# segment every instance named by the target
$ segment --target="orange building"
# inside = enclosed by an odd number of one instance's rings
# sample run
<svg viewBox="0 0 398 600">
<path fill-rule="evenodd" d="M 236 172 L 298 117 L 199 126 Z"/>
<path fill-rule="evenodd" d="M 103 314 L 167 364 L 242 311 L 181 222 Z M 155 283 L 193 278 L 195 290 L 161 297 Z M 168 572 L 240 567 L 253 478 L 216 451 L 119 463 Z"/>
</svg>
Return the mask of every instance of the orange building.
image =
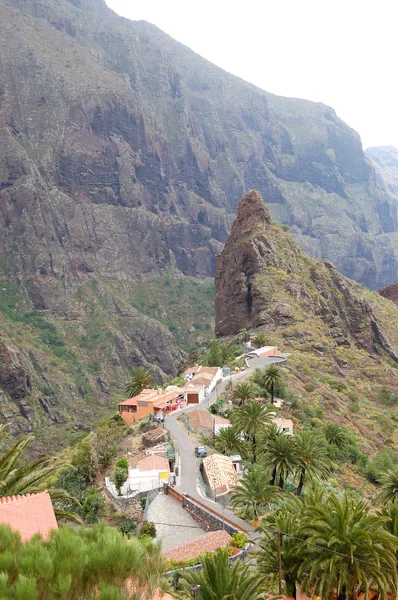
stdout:
<svg viewBox="0 0 398 600">
<path fill-rule="evenodd" d="M 144 389 L 139 395 L 119 403 L 118 408 L 119 413 L 125 422 L 126 425 L 149 416 L 151 414 L 163 413 L 177 409 L 180 405 L 186 401 L 186 389 L 176 387 L 169 391 L 164 391 L 160 388 L 158 389 Z"/>
</svg>

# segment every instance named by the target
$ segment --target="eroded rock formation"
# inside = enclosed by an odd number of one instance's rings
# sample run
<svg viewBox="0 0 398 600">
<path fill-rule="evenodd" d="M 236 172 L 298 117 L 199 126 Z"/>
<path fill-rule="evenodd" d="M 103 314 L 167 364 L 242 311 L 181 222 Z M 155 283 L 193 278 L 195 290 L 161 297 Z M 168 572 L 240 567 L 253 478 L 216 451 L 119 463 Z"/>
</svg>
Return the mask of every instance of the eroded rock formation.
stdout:
<svg viewBox="0 0 398 600">
<path fill-rule="evenodd" d="M 353 345 L 370 353 L 383 353 L 398 364 L 398 352 L 389 339 L 389 332 L 379 317 L 378 307 L 374 305 L 374 300 L 379 298 L 377 294 L 368 292 L 358 284 L 340 274 L 330 261 L 318 262 L 306 255 L 289 233 L 272 223 L 267 209 L 258 191 L 252 191 L 243 196 L 239 204 L 236 218 L 223 251 L 217 258 L 216 291 L 216 334 L 221 335 L 236 335 L 242 328 L 251 330 L 261 327 L 271 333 L 278 329 L 290 331 L 299 322 L 304 328 L 307 320 L 309 330 L 321 322 L 328 343 L 335 347 L 349 347 Z M 396 322 L 391 325 L 398 331 L 398 309 L 396 309 Z"/>
</svg>

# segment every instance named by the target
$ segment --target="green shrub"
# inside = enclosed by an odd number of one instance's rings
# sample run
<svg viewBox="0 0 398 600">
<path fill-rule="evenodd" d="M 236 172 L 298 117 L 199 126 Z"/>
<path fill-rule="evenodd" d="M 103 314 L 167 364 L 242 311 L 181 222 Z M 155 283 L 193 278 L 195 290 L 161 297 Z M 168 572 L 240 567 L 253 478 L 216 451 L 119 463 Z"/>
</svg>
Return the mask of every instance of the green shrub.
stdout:
<svg viewBox="0 0 398 600">
<path fill-rule="evenodd" d="M 368 479 L 374 483 L 378 483 L 381 475 L 382 475 L 392 468 L 397 461 L 396 456 L 391 456 L 391 452 L 385 449 L 377 454 L 373 461 L 369 462 L 366 468 L 365 473 Z"/>
<path fill-rule="evenodd" d="M 332 389 L 337 391 L 340 393 L 347 390 L 347 386 L 342 382 L 338 381 L 328 377 L 327 380 L 327 382 Z"/>
<path fill-rule="evenodd" d="M 140 537 L 143 536 L 148 536 L 151 538 L 155 538 L 156 536 L 156 527 L 154 523 L 152 522 L 144 521 L 142 524 L 140 531 Z"/>
<path fill-rule="evenodd" d="M 170 582 L 171 586 L 174 591 L 180 591 L 182 588 L 180 581 L 182 575 L 181 575 L 180 571 L 176 570 L 175 570 L 172 575 L 170 579 Z"/>
<path fill-rule="evenodd" d="M 236 547 L 238 548 L 242 548 L 247 544 L 248 540 L 248 536 L 243 532 L 237 532 L 231 536 L 230 542 L 230 546 Z"/>
<path fill-rule="evenodd" d="M 124 517 L 122 521 L 119 526 L 119 530 L 122 534 L 127 535 L 135 532 L 136 530 L 136 522 L 132 519 L 128 517 Z"/>
<path fill-rule="evenodd" d="M 393 406 L 397 404 L 397 398 L 393 391 L 389 390 L 386 386 L 383 386 L 379 394 L 379 398 L 382 403 L 387 406 Z"/>
<path fill-rule="evenodd" d="M 115 486 L 120 496 L 121 494 L 121 489 L 128 477 L 128 458 L 121 458 L 116 461 L 115 465 L 114 480 Z"/>
<path fill-rule="evenodd" d="M 121 458 L 116 461 L 115 466 L 123 469 L 128 470 L 129 463 L 127 458 Z"/>
<path fill-rule="evenodd" d="M 104 506 L 104 500 L 98 492 L 95 487 L 91 487 L 87 492 L 82 505 L 82 509 L 84 517 L 87 522 L 91 524 L 97 522 L 102 515 L 103 510 Z"/>
<path fill-rule="evenodd" d="M 305 384 L 304 388 L 306 392 L 311 393 L 315 391 L 315 387 L 312 383 L 309 383 Z"/>
</svg>

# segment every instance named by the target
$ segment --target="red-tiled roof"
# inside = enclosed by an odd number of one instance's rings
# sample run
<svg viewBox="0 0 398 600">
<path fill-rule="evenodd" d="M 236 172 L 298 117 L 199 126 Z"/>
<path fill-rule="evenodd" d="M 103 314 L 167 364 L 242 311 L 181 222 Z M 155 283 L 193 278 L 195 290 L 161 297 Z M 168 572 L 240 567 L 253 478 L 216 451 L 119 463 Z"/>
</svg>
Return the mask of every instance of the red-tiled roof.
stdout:
<svg viewBox="0 0 398 600">
<path fill-rule="evenodd" d="M 9 525 L 11 529 L 20 533 L 21 538 L 24 542 L 29 540 L 38 532 L 44 539 L 48 539 L 52 530 L 58 529 L 58 527 L 49 493 L 46 491 L 36 494 L 28 494 L 25 496 L 13 496 L 0 498 L 0 524 Z"/>
<path fill-rule="evenodd" d="M 169 462 L 167 458 L 157 455 L 153 454 L 147 456 L 143 459 L 139 460 L 137 466 L 140 471 L 149 471 L 153 470 L 166 471 L 170 471 L 169 466 Z"/>
<path fill-rule="evenodd" d="M 229 456 L 225 456 L 218 454 L 213 454 L 203 459 L 202 463 L 203 465 L 204 473 L 208 481 L 209 486 L 216 491 L 217 495 L 227 493 L 239 483 L 239 479 L 236 471 L 233 466 L 232 460 Z"/>
<path fill-rule="evenodd" d="M 208 411 L 197 409 L 187 412 L 188 419 L 190 424 L 193 429 L 197 429 L 202 428 L 213 429 L 215 424 L 219 425 L 223 424 L 227 425 L 232 423 L 228 419 L 218 416 L 214 416 Z"/>
<path fill-rule="evenodd" d="M 146 439 L 150 439 L 162 436 L 163 435 L 165 435 L 165 430 L 157 427 L 153 429 L 144 434 L 143 437 Z"/>
<path fill-rule="evenodd" d="M 183 545 L 178 546 L 167 551 L 163 556 L 167 559 L 172 558 L 176 560 L 188 560 L 196 557 L 206 552 L 214 551 L 218 548 L 228 546 L 230 541 L 230 535 L 224 530 L 218 530 L 220 531 L 211 532 L 193 541 Z"/>
<path fill-rule="evenodd" d="M 191 381 L 191 384 L 208 386 L 214 378 L 219 371 L 219 367 L 200 367 L 200 369 L 196 372 Z"/>
<path fill-rule="evenodd" d="M 184 393 L 184 388 L 177 387 L 169 392 L 162 392 L 156 389 L 145 389 L 138 395 L 134 397 L 121 402 L 117 405 L 122 406 L 136 406 L 141 401 L 151 403 L 155 406 L 158 406 L 165 403 L 167 401 L 173 400 L 179 395 Z"/>
</svg>

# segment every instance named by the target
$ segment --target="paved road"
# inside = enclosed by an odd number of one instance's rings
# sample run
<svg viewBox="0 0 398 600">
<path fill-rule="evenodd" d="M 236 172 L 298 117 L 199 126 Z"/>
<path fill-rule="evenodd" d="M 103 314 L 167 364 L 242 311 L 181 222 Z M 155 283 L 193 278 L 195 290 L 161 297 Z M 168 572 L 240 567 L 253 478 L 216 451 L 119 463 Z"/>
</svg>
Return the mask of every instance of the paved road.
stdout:
<svg viewBox="0 0 398 600">
<path fill-rule="evenodd" d="M 162 549 L 164 552 L 176 546 L 190 542 L 203 537 L 204 531 L 198 525 L 189 512 L 185 509 L 169 495 L 162 494 L 158 494 L 153 500 L 149 506 L 147 516 L 148 521 L 156 523 L 156 539 L 162 541 Z"/>
<path fill-rule="evenodd" d="M 202 402 L 198 405 L 193 405 L 174 415 L 167 416 L 165 420 L 165 426 L 170 432 L 171 436 L 178 446 L 181 461 L 180 484 L 175 488 L 181 493 L 186 493 L 198 501 L 221 514 L 222 510 L 221 505 L 211 500 L 200 494 L 198 490 L 197 473 L 197 459 L 194 452 L 194 443 L 184 428 L 178 424 L 177 419 L 182 413 L 187 413 L 197 408 L 206 409 L 217 400 L 218 396 L 223 392 L 230 378 L 227 378 L 220 382 L 209 396 Z M 225 517 L 254 534 L 254 529 L 246 522 L 239 518 L 229 510 L 225 509 Z M 233 375 L 231 379 L 235 381 L 253 372 L 255 367 L 254 366 L 242 372 Z M 261 366 L 256 363 L 256 367 Z"/>
</svg>

